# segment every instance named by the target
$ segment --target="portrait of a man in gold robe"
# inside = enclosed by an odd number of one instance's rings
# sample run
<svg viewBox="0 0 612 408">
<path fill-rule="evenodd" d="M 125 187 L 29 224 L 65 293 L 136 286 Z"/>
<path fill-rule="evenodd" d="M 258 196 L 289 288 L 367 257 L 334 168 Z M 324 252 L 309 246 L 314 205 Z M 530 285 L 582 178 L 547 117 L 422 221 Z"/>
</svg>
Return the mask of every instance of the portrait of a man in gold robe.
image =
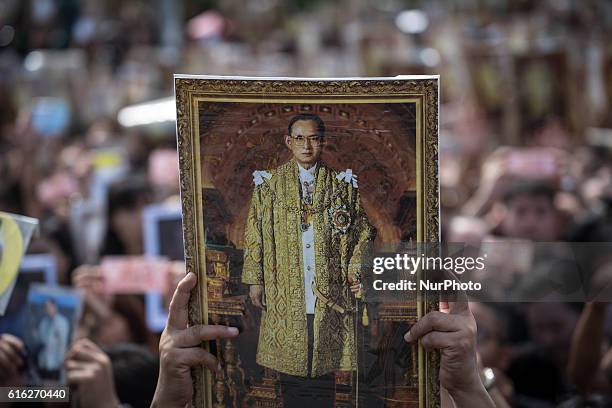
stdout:
<svg viewBox="0 0 612 408">
<path fill-rule="evenodd" d="M 416 173 L 417 104 L 413 103 L 318 103 L 207 101 L 199 104 L 199 124 L 204 238 L 206 266 L 206 309 L 209 321 L 242 328 L 237 340 L 216 343 L 217 355 L 224 363 L 227 381 L 216 379 L 211 385 L 217 406 L 293 408 L 316 406 L 346 408 L 359 403 L 378 407 L 387 398 L 417 401 L 417 368 L 409 348 L 399 358 L 391 346 L 399 329 L 396 320 L 411 321 L 416 318 L 416 302 L 372 293 L 371 257 L 417 238 Z M 407 384 L 401 391 L 408 396 L 398 396 L 394 378 Z M 405 302 L 399 309 L 394 302 Z"/>
<path fill-rule="evenodd" d="M 246 225 L 242 282 L 249 285 L 249 296 L 254 305 L 262 309 L 262 313 L 257 355 L 258 364 L 289 376 L 316 378 L 338 371 L 354 371 L 357 367 L 357 356 L 354 321 L 355 294 L 359 291 L 362 258 L 372 241 L 374 232 L 361 205 L 357 177 L 350 169 L 339 171 L 328 167 L 320 158 L 325 145 L 325 126 L 321 118 L 313 114 L 298 114 L 290 120 L 284 142 L 293 155 L 289 161 L 274 169 L 253 172 L 254 188 Z"/>
<path fill-rule="evenodd" d="M 195 405 L 199 408 L 216 407 L 249 408 L 373 407 L 424 408 L 437 400 L 437 360 L 416 346 L 406 346 L 403 336 L 420 314 L 436 307 L 435 299 L 410 293 L 374 290 L 375 278 L 390 282 L 401 276 L 392 271 L 384 276 L 373 274 L 373 258 L 412 250 L 412 243 L 438 241 L 438 79 L 434 77 L 400 77 L 376 79 L 329 79 L 239 78 L 180 76 L 176 80 L 177 124 L 185 262 L 187 270 L 196 272 L 199 281 L 189 301 L 189 323 L 233 326 L 239 329 L 238 337 L 211 341 L 205 345 L 221 364 L 219 376 L 197 367 L 193 372 Z"/>
</svg>

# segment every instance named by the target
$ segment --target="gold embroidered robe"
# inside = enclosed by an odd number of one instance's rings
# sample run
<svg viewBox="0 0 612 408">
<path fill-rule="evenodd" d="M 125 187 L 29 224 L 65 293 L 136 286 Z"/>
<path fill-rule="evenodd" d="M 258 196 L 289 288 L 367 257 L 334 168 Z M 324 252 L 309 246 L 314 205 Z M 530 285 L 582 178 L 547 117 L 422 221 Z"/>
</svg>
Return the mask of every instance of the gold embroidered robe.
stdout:
<svg viewBox="0 0 612 408">
<path fill-rule="evenodd" d="M 245 233 L 245 251 L 242 280 L 244 284 L 264 284 L 266 308 L 262 313 L 257 355 L 258 364 L 287 374 L 308 377 L 308 343 L 302 251 L 301 212 L 301 197 L 297 162 L 293 159 L 268 173 L 254 188 Z M 357 369 L 357 356 L 353 309 L 355 301 L 347 280 L 348 274 L 360 275 L 362 257 L 372 241 L 373 231 L 361 206 L 358 188 L 353 186 L 352 182 L 337 178 L 338 173 L 320 161 L 316 170 L 316 181 L 311 214 L 309 219 L 313 221 L 315 254 L 315 284 L 324 296 L 347 310 L 344 315 L 316 300 L 313 328 L 314 338 L 311 376 L 316 377 L 333 371 Z M 345 221 L 349 214 L 348 229 Z"/>
</svg>

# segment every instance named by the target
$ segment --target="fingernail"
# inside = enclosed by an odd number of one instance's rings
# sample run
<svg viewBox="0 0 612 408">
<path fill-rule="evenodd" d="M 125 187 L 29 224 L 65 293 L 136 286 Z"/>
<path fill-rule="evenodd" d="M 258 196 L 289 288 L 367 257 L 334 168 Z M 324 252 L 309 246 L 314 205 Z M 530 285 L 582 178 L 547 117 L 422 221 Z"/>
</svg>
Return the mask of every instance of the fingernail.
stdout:
<svg viewBox="0 0 612 408">
<path fill-rule="evenodd" d="M 408 342 L 412 342 L 410 330 L 404 335 L 404 338 L 407 343 Z"/>
<path fill-rule="evenodd" d="M 233 335 L 237 335 L 239 334 L 239 330 L 237 328 L 233 327 L 228 327 L 228 330 L 229 334 Z"/>
</svg>

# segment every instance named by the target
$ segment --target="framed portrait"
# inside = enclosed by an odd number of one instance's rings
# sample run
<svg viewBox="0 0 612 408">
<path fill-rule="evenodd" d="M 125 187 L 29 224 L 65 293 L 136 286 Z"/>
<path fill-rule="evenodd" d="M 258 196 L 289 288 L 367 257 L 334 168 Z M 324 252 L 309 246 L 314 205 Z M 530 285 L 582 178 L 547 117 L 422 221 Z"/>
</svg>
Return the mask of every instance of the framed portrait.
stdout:
<svg viewBox="0 0 612 408">
<path fill-rule="evenodd" d="M 146 206 L 143 211 L 144 251 L 146 255 L 157 256 L 162 256 L 174 261 L 184 261 L 182 229 L 182 217 L 180 203 L 175 204 L 154 204 Z"/>
<path fill-rule="evenodd" d="M 511 85 L 511 61 L 505 52 L 498 47 L 487 44 L 477 43 L 470 43 L 465 45 L 464 52 L 467 66 L 469 71 L 470 91 L 477 107 L 490 121 L 494 131 L 502 135 L 506 143 L 514 142 L 514 136 L 508 128 L 508 121 L 512 107 L 509 96 L 512 92 Z"/>
<path fill-rule="evenodd" d="M 203 343 L 222 363 L 224 375 L 215 378 L 206 370 L 194 370 L 194 404 L 199 407 L 297 407 L 302 406 L 439 408 L 439 354 L 403 342 L 403 334 L 424 314 L 439 307 L 436 293 L 420 293 L 369 302 L 368 262 L 373 253 L 391 251 L 411 242 L 437 243 L 439 239 L 438 133 L 439 76 L 401 76 L 388 78 L 306 79 L 175 75 L 175 86 L 185 262 L 187 271 L 198 275 L 198 284 L 190 297 L 189 324 L 220 324 L 238 327 L 241 334 L 235 339 Z"/>
<path fill-rule="evenodd" d="M 24 340 L 26 348 L 25 365 L 26 376 L 30 385 L 53 384 L 65 383 L 64 357 L 69 347 L 82 312 L 82 293 L 69 287 L 34 283 L 30 286 L 27 298 L 27 314 L 25 327 Z"/>
<path fill-rule="evenodd" d="M 21 260 L 15 286 L 13 291 L 4 316 L 0 316 L 0 333 L 10 333 L 20 338 L 24 338 L 24 333 L 27 309 L 26 304 L 29 287 L 35 283 L 45 283 L 50 286 L 57 285 L 57 267 L 55 257 L 50 254 L 26 254 Z"/>
<path fill-rule="evenodd" d="M 571 98 L 571 84 L 570 68 L 566 53 L 561 50 L 550 52 L 532 52 L 515 55 L 513 61 L 514 76 L 518 85 L 517 89 L 516 108 L 519 120 L 517 141 L 522 144 L 531 144 L 534 133 L 556 121 L 566 128 L 571 129 L 575 124 L 571 122 L 573 116 L 570 104 Z"/>
</svg>

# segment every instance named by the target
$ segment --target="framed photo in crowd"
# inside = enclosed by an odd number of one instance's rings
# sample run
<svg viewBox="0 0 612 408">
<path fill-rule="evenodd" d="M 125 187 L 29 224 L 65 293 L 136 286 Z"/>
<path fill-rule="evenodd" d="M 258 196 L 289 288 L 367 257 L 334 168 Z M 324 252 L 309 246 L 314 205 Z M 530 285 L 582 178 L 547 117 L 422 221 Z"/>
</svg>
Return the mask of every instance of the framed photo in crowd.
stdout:
<svg viewBox="0 0 612 408">
<path fill-rule="evenodd" d="M 533 134 L 541 130 L 553 121 L 561 121 L 566 128 L 573 126 L 570 102 L 570 89 L 571 85 L 570 76 L 570 69 L 566 53 L 562 51 L 553 52 L 534 52 L 515 55 L 513 67 L 517 86 L 517 111 L 519 116 L 518 127 L 519 136 L 517 141 L 522 144 L 529 143 Z"/>
<path fill-rule="evenodd" d="M 438 297 L 433 293 L 372 298 L 368 268 L 373 252 L 393 251 L 405 244 L 417 242 L 437 243 L 439 239 L 438 136 L 439 77 L 435 76 L 402 76 L 391 78 L 307 79 L 193 76 L 175 75 L 177 127 L 186 270 L 198 275 L 198 284 L 191 295 L 189 315 L 190 324 L 222 324 L 240 328 L 237 339 L 212 341 L 205 346 L 222 361 L 225 379 L 198 368 L 194 373 L 194 404 L 199 407 L 293 407 L 309 400 L 317 406 L 388 406 L 430 408 L 439 407 L 439 354 L 403 342 L 403 334 L 424 314 L 438 308 Z"/>
<path fill-rule="evenodd" d="M 495 130 L 509 139 L 505 128 L 507 119 L 511 106 L 508 96 L 512 91 L 509 80 L 510 74 L 509 59 L 499 49 L 489 45 L 481 44 L 473 44 L 466 47 L 465 52 L 470 75 L 471 89 L 477 107 L 489 118 Z"/>
<path fill-rule="evenodd" d="M 27 299 L 29 287 L 35 283 L 47 284 L 52 286 L 57 284 L 57 268 L 56 261 L 53 255 L 49 254 L 30 254 L 24 256 L 21 260 L 16 282 L 8 304 L 5 316 L 0 317 L 0 333 L 8 333 L 23 339 L 27 313 Z"/>
<path fill-rule="evenodd" d="M 148 256 L 163 256 L 172 261 L 183 261 L 182 215 L 180 205 L 152 204 L 143 209 L 144 254 Z M 154 332 L 162 332 L 167 322 L 168 296 L 155 292 L 150 292 L 145 294 L 145 309 L 147 326 Z M 174 290 L 175 285 L 170 285 L 170 290 Z"/>
<path fill-rule="evenodd" d="M 82 296 L 81 292 L 68 287 L 40 284 L 32 284 L 29 289 L 27 299 L 27 314 L 24 338 L 26 349 L 26 374 L 29 384 L 36 385 L 65 383 L 64 357 L 74 336 L 76 328 L 82 312 Z"/>
</svg>

